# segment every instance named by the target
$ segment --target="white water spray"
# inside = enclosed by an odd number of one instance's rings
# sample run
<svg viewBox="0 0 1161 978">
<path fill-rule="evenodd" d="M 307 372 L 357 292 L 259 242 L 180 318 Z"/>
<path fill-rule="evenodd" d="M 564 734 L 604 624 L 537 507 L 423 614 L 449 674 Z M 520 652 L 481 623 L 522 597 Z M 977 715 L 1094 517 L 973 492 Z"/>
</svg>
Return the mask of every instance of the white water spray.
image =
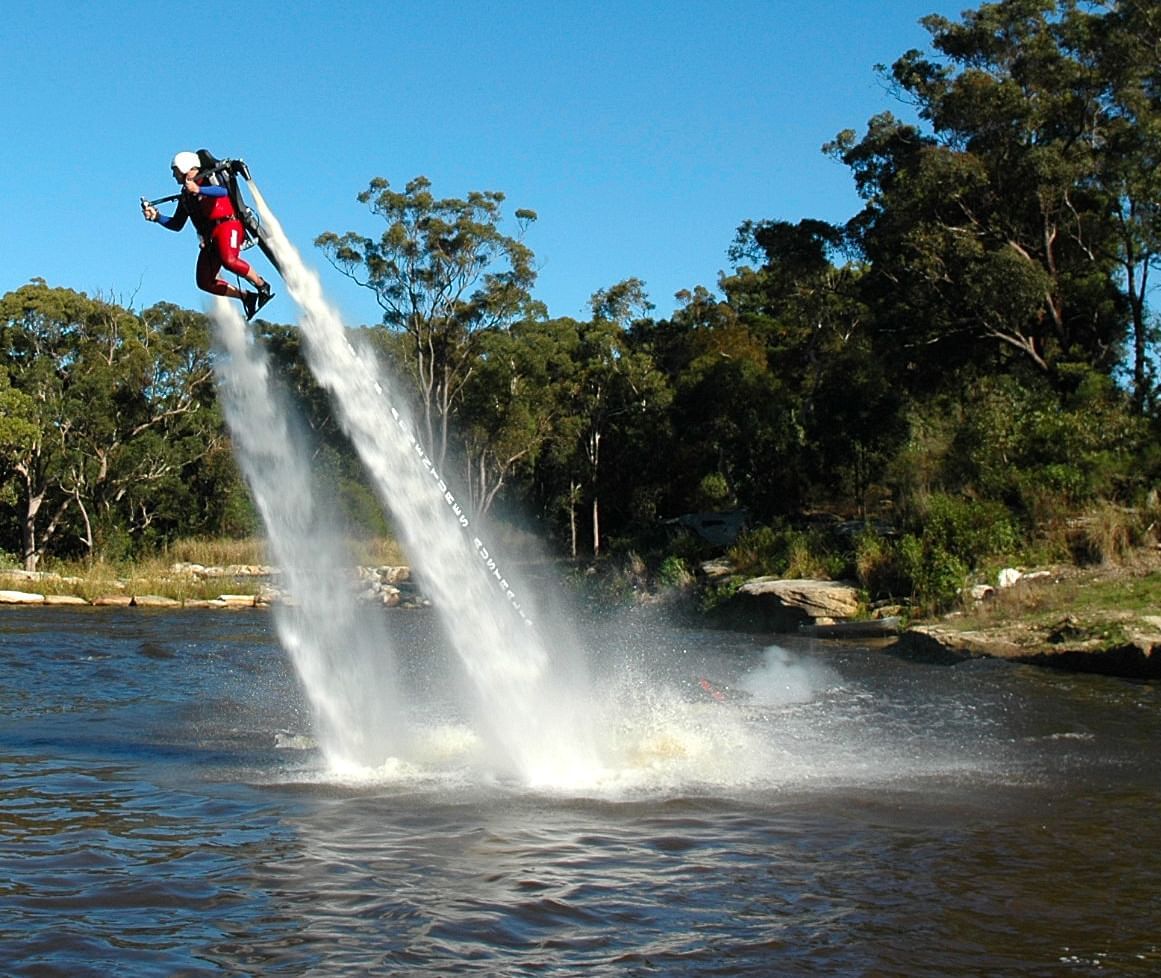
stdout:
<svg viewBox="0 0 1161 978">
<path fill-rule="evenodd" d="M 497 769 L 532 784 L 565 785 L 591 779 L 597 767 L 586 709 L 590 699 L 574 687 L 580 667 L 569 642 L 554 648 L 551 669 L 545 629 L 529 627 L 537 618 L 527 590 L 501 569 L 495 554 L 474 534 L 469 520 L 413 434 L 409 420 L 390 396 L 387 375 L 369 350 L 356 351 L 339 316 L 325 298 L 317 275 L 305 266 L 253 183 L 249 184 L 268 242 L 280 265 L 287 288 L 303 314 L 300 323 L 308 364 L 318 384 L 330 393 L 340 421 L 375 484 L 380 499 L 392 513 L 406 549 L 438 611 L 470 682 L 475 723 Z"/>
<path fill-rule="evenodd" d="M 244 323 L 231 304 L 219 297 L 212 312 L 223 354 L 217 362 L 220 398 L 233 437 L 237 458 L 265 525 L 273 559 L 280 570 L 290 602 L 276 604 L 274 615 L 280 640 L 293 659 L 315 713 L 319 745 L 333 768 L 379 765 L 400 746 L 404 727 L 395 698 L 394 661 L 381 620 L 357 610 L 352 585 L 353 566 L 326 509 L 319 504 L 285 398 L 276 397 L 266 356 L 250 339 Z"/>
<path fill-rule="evenodd" d="M 286 413 L 270 395 L 270 373 L 233 308 L 219 301 L 214 314 L 228 354 L 221 366 L 223 397 L 241 462 L 267 526 L 276 563 L 285 568 L 293 606 L 277 609 L 279 632 L 318 716 L 320 741 L 333 774 L 426 780 L 433 770 L 470 757 L 472 780 L 507 774 L 530 786 L 618 796 L 690 791 L 691 786 L 747 786 L 838 776 L 866 765 L 865 737 L 826 737 L 842 716 L 820 701 L 835 678 L 828 672 L 804 673 L 800 663 L 773 649 L 756 672 L 739 660 L 724 660 L 717 666 L 735 674 L 728 695 L 682 654 L 647 655 L 631 640 L 622 653 L 606 650 L 599 683 L 589 680 L 572 636 L 549 637 L 547 617 L 529 603 L 529 590 L 502 569 L 415 438 L 409 421 L 392 400 L 388 378 L 369 351 L 356 351 L 341 321 L 251 183 L 270 243 L 302 315 L 300 325 L 309 368 L 333 401 L 337 414 L 401 534 L 402 541 L 441 617 L 466 679 L 467 726 L 426 715 L 420 702 L 405 716 L 376 610 L 354 607 L 348 559 L 324 525 L 328 509 L 317 501 Z M 440 682 L 439 700 L 458 691 Z M 834 758 L 821 772 L 818 757 Z"/>
</svg>

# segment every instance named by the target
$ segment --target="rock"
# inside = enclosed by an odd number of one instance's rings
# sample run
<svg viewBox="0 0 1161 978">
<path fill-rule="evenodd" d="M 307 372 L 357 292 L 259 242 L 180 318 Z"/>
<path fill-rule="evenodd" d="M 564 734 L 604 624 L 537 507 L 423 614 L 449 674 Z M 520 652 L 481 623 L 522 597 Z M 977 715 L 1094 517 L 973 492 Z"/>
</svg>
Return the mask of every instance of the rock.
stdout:
<svg viewBox="0 0 1161 978">
<path fill-rule="evenodd" d="M 86 606 L 90 603 L 82 597 L 74 595 L 45 595 L 45 604 L 56 606 L 71 606 L 82 605 Z"/>
<path fill-rule="evenodd" d="M 705 578 L 712 581 L 723 580 L 732 576 L 736 573 L 736 568 L 726 557 L 702 562 L 699 569 Z"/>
<path fill-rule="evenodd" d="M 92 601 L 92 605 L 98 607 L 128 607 L 132 605 L 133 600 L 132 596 L 126 595 L 106 595 L 97 598 Z"/>
<path fill-rule="evenodd" d="M 207 568 L 203 565 L 190 562 L 179 562 L 171 565 L 170 572 L 176 576 L 202 577 L 206 576 Z"/>
<path fill-rule="evenodd" d="M 1101 646 L 1097 643 L 1089 643 L 1087 647 L 1067 647 L 1059 649 L 1037 649 L 1018 657 L 1021 662 L 1069 671 L 1135 679 L 1161 679 L 1161 643 L 1145 642 L 1130 640 L 1111 646 Z"/>
<path fill-rule="evenodd" d="M 41 604 L 45 603 L 45 596 L 41 594 L 27 592 L 14 590 L 0 590 L 0 604 Z"/>
<path fill-rule="evenodd" d="M 810 617 L 846 618 L 857 614 L 859 609 L 859 593 L 857 587 L 839 582 L 812 580 L 790 580 L 767 578 L 757 578 L 742 585 L 740 592 L 757 598 L 776 601 L 784 607 L 797 609 Z"/>
<path fill-rule="evenodd" d="M 241 607 L 255 607 L 258 603 L 255 595 L 235 594 L 222 594 L 217 597 L 211 606 L 220 606 L 240 608 Z"/>
<path fill-rule="evenodd" d="M 788 580 L 769 577 L 754 578 L 742 585 L 723 611 L 723 615 L 732 626 L 755 630 L 794 631 L 807 620 L 820 618 L 843 619 L 852 617 L 859 612 L 859 593 L 857 587 L 839 582 L 812 580 Z"/>
<path fill-rule="evenodd" d="M 176 599 L 158 595 L 150 594 L 140 594 L 133 597 L 130 602 L 130 606 L 141 607 L 180 607 L 182 602 Z"/>
<path fill-rule="evenodd" d="M 901 635 L 895 649 L 902 656 L 919 661 L 938 663 L 952 663 L 980 657 L 1018 658 L 1024 654 L 1024 649 L 1014 643 L 983 632 L 960 630 L 933 625 L 917 625 L 909 628 Z"/>
<path fill-rule="evenodd" d="M 1018 569 L 1010 568 L 1005 568 L 998 572 L 997 579 L 997 587 L 1002 589 L 1010 587 L 1020 580 L 1023 575 Z"/>
<path fill-rule="evenodd" d="M 985 631 L 963 630 L 937 625 L 914 625 L 902 634 L 892 651 L 908 659 L 932 663 L 951 664 L 973 658 L 987 657 L 1075 672 L 1139 679 L 1161 679 L 1161 634 L 1131 634 L 1123 641 L 1110 644 L 1107 639 L 1082 637 L 1087 633 L 1069 616 L 1043 634 L 1025 631 L 1013 636 L 1021 638 L 1019 643 L 1004 635 Z"/>
<path fill-rule="evenodd" d="M 240 564 L 225 566 L 207 566 L 195 563 L 185 562 L 171 564 L 171 573 L 180 576 L 199 578 L 220 578 L 227 577 L 238 578 L 271 577 L 277 573 L 276 569 L 266 565 L 254 565 Z"/>
</svg>

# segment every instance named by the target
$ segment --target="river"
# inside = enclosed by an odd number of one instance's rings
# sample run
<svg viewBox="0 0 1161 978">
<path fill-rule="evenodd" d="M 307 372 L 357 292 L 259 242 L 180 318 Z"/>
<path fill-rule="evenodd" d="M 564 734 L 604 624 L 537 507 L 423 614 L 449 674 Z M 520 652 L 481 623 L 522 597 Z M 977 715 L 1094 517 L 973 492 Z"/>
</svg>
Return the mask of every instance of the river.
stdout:
<svg viewBox="0 0 1161 978">
<path fill-rule="evenodd" d="M 328 770 L 312 740 L 309 707 L 265 612 L 18 608 L 0 614 L 0 971 L 9 976 L 618 975 L 1037 976 L 1161 974 L 1161 703 L 1157 686 L 986 661 L 939 666 L 906 662 L 878 649 L 794 637 L 781 640 L 679 627 L 634 615 L 584 633 L 604 703 L 602 742 L 617 761 L 599 776 L 566 789 L 536 790 L 488 773 L 441 692 L 457 667 L 428 612 L 387 612 L 407 704 L 428 722 L 421 752 L 356 776 Z"/>
</svg>

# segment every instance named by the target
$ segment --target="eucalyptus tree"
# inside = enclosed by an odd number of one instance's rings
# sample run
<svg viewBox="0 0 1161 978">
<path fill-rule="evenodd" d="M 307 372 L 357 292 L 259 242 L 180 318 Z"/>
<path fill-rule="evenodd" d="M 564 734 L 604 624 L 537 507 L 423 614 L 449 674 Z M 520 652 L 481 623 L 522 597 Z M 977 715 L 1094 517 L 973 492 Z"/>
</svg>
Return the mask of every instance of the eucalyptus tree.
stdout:
<svg viewBox="0 0 1161 978">
<path fill-rule="evenodd" d="M 771 369 L 764 338 L 753 331 L 734 307 L 700 286 L 676 294 L 680 304 L 668 321 L 639 320 L 630 330 L 635 350 L 649 354 L 673 394 L 663 418 L 657 419 L 647 437 L 650 450 L 642 452 L 641 464 L 633 469 L 656 486 L 656 505 L 661 514 L 669 515 L 741 505 L 756 511 L 770 486 L 783 487 L 790 467 L 772 463 L 771 444 L 778 439 L 783 417 L 780 379 Z"/>
<path fill-rule="evenodd" d="M 208 432 L 220 431 L 215 413 L 207 409 L 212 400 L 212 377 L 203 321 L 161 306 L 142 317 L 114 304 L 37 280 L 0 298 L 0 362 L 28 412 L 22 420 L 31 428 L 8 452 L 5 472 L 20 533 L 20 552 L 26 568 L 34 569 L 49 548 L 93 554 L 103 532 L 141 532 L 153 522 L 164 494 L 157 491 L 206 450 Z"/>
<path fill-rule="evenodd" d="M 1132 324 L 1132 371 L 1135 402 L 1140 410 L 1155 396 L 1153 354 L 1156 343 L 1149 305 L 1150 275 L 1161 263 L 1161 8 L 1152 0 L 1121 0 L 1117 3 L 1096 5 L 1106 14 L 1076 12 L 1070 20 L 1075 48 L 1083 50 L 1100 84 L 1099 116 L 1093 121 L 1099 161 L 1096 178 L 1109 195 L 1111 216 L 1115 229 L 1113 254 L 1119 265 Z"/>
<path fill-rule="evenodd" d="M 570 408 L 569 390 L 575 371 L 579 335 L 573 320 L 530 320 L 515 323 L 510 330 L 492 330 L 481 336 L 480 352 L 474 376 L 465 389 L 462 424 L 469 498 L 477 513 L 486 514 L 515 472 L 533 473 L 544 448 L 555 439 L 571 440 L 573 433 L 567 422 Z"/>
<path fill-rule="evenodd" d="M 780 499 L 784 508 L 804 504 L 811 493 L 829 502 L 845 497 L 861 511 L 868 486 L 884 467 L 890 450 L 899 437 L 899 402 L 871 345 L 872 313 L 862 298 L 866 266 L 845 259 L 849 247 L 842 228 L 809 218 L 794 224 L 780 220 L 746 221 L 740 227 L 728 254 L 736 266 L 734 273 L 723 277 L 720 284 L 739 320 L 762 344 L 769 371 L 767 422 L 760 428 L 767 456 L 781 458 L 781 466 L 766 466 L 776 474 L 765 487 L 754 485 L 746 496 L 767 506 Z"/>
<path fill-rule="evenodd" d="M 602 500 L 609 441 L 613 440 L 618 456 L 646 451 L 646 442 L 627 433 L 636 426 L 645 424 L 668 406 L 671 396 L 667 382 L 647 352 L 634 349 L 627 330 L 634 320 L 645 316 L 651 308 L 643 282 L 632 277 L 593 294 L 589 302 L 594 318 L 579 325 L 579 336 L 570 412 L 577 420 L 578 443 L 585 470 L 583 482 L 574 483 L 569 498 L 579 498 L 582 491 L 588 494 L 592 553 L 597 558 L 602 552 Z M 617 460 L 631 466 L 637 462 L 620 456 Z M 626 434 L 617 445 L 616 434 Z"/>
<path fill-rule="evenodd" d="M 880 308 L 878 339 L 895 350 L 897 361 L 911 377 L 932 377 L 963 364 L 1021 364 L 1061 381 L 1068 376 L 1057 368 L 1077 363 L 1107 373 L 1117 366 L 1125 333 L 1125 303 L 1117 286 L 1109 192 L 1100 184 L 1102 82 L 1080 25 L 1076 0 L 1003 0 L 964 12 L 961 24 L 935 15 L 923 19 L 937 56 L 910 50 L 894 63 L 890 74 L 901 95 L 913 102 L 928 130 L 899 121 L 887 112 L 872 119 L 861 141 L 848 129 L 826 148 L 852 168 L 865 207 L 848 226 L 871 264 L 867 295 Z"/>
<path fill-rule="evenodd" d="M 464 199 L 434 197 L 429 179 L 421 176 L 410 181 L 400 193 L 383 178 L 375 178 L 357 198 L 388 225 L 377 240 L 354 231 L 322 233 L 315 241 L 335 268 L 374 293 L 386 326 L 407 336 L 406 364 L 417 387 L 425 446 L 441 469 L 446 465 L 451 420 L 477 363 L 481 337 L 487 332 L 509 327 L 515 321 L 544 310 L 531 300 L 530 290 L 536 278 L 533 252 L 521 241 L 528 226 L 537 217 L 531 210 L 516 210 L 517 235 L 502 232 L 504 194 L 494 191 L 472 192 Z"/>
</svg>

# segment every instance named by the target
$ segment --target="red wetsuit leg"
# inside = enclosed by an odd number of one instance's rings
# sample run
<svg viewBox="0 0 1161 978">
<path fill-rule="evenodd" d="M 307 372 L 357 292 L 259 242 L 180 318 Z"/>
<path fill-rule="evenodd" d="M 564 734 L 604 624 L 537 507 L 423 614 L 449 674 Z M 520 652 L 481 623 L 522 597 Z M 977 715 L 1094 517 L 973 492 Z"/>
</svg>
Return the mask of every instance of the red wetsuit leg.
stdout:
<svg viewBox="0 0 1161 978">
<path fill-rule="evenodd" d="M 212 238 L 222 265 L 229 271 L 243 278 L 250 273 L 250 264 L 241 258 L 239 253 L 244 240 L 244 228 L 239 220 L 231 220 L 218 225 L 213 230 Z"/>
<path fill-rule="evenodd" d="M 250 272 L 250 265 L 238 254 L 243 240 L 243 228 L 238 220 L 222 222 L 214 227 L 210 240 L 200 252 L 197 269 L 197 285 L 203 290 L 214 294 L 225 295 L 229 285 L 217 275 L 222 267 L 243 278 Z"/>
<path fill-rule="evenodd" d="M 204 245 L 199 252 L 196 268 L 196 282 L 199 288 L 207 292 L 218 295 L 226 295 L 227 283 L 217 276 L 222 264 L 216 247 L 210 242 Z"/>
</svg>

